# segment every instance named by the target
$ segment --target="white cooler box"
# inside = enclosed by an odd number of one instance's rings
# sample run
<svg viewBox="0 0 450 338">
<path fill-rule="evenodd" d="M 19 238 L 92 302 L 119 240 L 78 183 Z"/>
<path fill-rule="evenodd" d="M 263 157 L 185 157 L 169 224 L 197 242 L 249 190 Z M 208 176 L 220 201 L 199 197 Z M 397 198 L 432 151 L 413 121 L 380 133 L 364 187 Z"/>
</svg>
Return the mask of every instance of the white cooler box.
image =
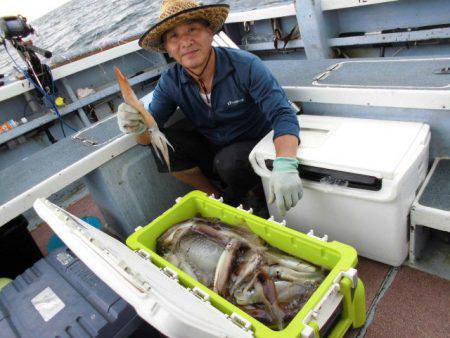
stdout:
<svg viewBox="0 0 450 338">
<path fill-rule="evenodd" d="M 329 240 L 336 240 L 353 245 L 360 255 L 395 266 L 400 266 L 407 256 L 408 248 L 408 215 L 417 191 L 427 172 L 429 153 L 430 129 L 427 124 L 418 123 L 321 116 L 299 115 L 301 145 L 297 154 L 300 164 L 299 169 L 304 188 L 304 195 L 295 208 L 291 209 L 285 217 L 288 226 L 303 232 L 313 228 L 316 235 L 328 235 Z M 273 131 L 262 139 L 251 152 L 249 158 L 256 173 L 261 176 L 267 198 L 270 171 L 275 155 L 273 140 Z M 270 213 L 280 220 L 275 204 L 268 205 Z"/>
</svg>

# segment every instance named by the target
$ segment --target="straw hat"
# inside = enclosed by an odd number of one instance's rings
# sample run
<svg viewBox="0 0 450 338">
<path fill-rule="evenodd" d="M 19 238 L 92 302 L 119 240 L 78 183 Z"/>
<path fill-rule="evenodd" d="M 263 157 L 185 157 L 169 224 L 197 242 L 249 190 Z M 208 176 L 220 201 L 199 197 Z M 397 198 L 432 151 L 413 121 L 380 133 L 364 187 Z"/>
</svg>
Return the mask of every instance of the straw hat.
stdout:
<svg viewBox="0 0 450 338">
<path fill-rule="evenodd" d="M 193 0 L 163 0 L 160 10 L 159 22 L 152 26 L 148 31 L 143 34 L 139 40 L 139 45 L 143 48 L 150 49 L 159 52 L 165 52 L 164 47 L 162 45 L 162 37 L 165 32 L 188 20 L 197 19 L 203 19 L 209 22 L 212 30 L 216 33 L 221 29 L 225 21 L 229 11 L 229 5 L 224 4 L 208 5 L 201 5 Z"/>
</svg>

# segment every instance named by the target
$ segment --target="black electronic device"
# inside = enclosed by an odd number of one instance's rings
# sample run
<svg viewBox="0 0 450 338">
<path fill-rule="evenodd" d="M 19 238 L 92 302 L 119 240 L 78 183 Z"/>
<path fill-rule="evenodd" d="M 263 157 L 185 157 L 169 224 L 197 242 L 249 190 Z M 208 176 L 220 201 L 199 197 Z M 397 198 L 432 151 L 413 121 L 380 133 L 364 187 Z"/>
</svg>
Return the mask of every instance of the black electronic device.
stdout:
<svg viewBox="0 0 450 338">
<path fill-rule="evenodd" d="M 9 41 L 16 50 L 22 59 L 26 63 L 28 76 L 33 80 L 34 84 L 38 86 L 48 94 L 52 93 L 54 90 L 50 67 L 42 63 L 37 54 L 39 54 L 47 58 L 52 58 L 52 53 L 51 52 L 35 46 L 33 45 L 32 41 L 23 41 L 24 38 L 35 32 L 32 26 L 28 23 L 26 18 L 20 15 L 16 16 L 0 17 L 0 22 L 1 42 L 6 45 L 6 40 Z M 44 95 L 38 90 L 38 94 L 41 98 Z"/>
<path fill-rule="evenodd" d="M 2 32 L 3 38 L 9 40 L 14 39 L 23 38 L 33 33 L 34 33 L 34 29 L 27 22 L 26 18 L 20 15 L 16 16 L 9 16 L 0 18 L 0 29 Z"/>
</svg>

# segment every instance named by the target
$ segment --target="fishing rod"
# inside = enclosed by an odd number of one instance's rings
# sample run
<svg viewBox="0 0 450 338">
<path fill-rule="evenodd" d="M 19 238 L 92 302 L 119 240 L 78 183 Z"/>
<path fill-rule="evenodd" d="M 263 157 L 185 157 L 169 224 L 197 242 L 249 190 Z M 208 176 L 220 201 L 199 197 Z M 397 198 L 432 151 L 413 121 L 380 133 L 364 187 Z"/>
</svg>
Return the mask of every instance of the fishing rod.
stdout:
<svg viewBox="0 0 450 338">
<path fill-rule="evenodd" d="M 15 16 L 0 17 L 0 31 L 3 35 L 0 38 L 0 42 L 4 47 L 7 53 L 17 68 L 24 76 L 28 80 L 32 83 L 37 90 L 38 95 L 40 99 L 45 98 L 49 103 L 56 114 L 60 122 L 62 132 L 65 138 L 64 125 L 74 131 L 78 131 L 66 123 L 63 119 L 56 104 L 54 80 L 49 66 L 42 63 L 37 54 L 39 54 L 48 59 L 52 57 L 52 52 L 33 45 L 32 41 L 23 41 L 24 38 L 35 32 L 34 28 L 28 23 L 25 17 L 19 15 Z M 7 48 L 6 41 L 10 42 L 26 65 L 27 69 L 22 69 L 16 62 Z"/>
</svg>

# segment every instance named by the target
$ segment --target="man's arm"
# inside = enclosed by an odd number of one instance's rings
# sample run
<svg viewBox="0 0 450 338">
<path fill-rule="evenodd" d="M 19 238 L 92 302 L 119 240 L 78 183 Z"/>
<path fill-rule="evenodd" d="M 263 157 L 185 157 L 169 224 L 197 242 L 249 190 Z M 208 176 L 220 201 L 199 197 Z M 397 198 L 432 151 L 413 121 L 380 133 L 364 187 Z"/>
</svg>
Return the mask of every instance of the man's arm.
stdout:
<svg viewBox="0 0 450 338">
<path fill-rule="evenodd" d="M 274 130 L 274 137 L 273 137 L 276 153 L 276 158 L 273 163 L 273 167 L 269 182 L 269 203 L 275 202 L 281 217 L 285 216 L 286 212 L 297 204 L 302 197 L 303 193 L 302 183 L 298 171 L 297 149 L 299 142 L 299 126 L 295 110 L 291 106 L 283 90 L 269 70 L 259 59 L 254 59 L 250 71 L 250 92 L 255 101 L 271 122 Z"/>
<path fill-rule="evenodd" d="M 250 94 L 260 109 L 267 117 L 271 123 L 274 130 L 274 143 L 277 138 L 287 135 L 291 135 L 297 138 L 297 145 L 300 130 L 297 117 L 296 112 L 290 103 L 284 91 L 268 68 L 263 63 L 259 58 L 255 57 L 252 61 L 250 66 L 249 73 L 248 86 Z M 292 148 L 288 150 L 295 158 L 296 152 Z M 282 149 L 286 144 L 282 141 L 280 145 Z M 287 150 L 280 149 L 283 154 Z M 280 156 L 277 150 L 277 156 Z"/>
<path fill-rule="evenodd" d="M 298 143 L 298 139 L 296 136 L 287 134 L 288 135 L 283 135 L 278 137 L 274 139 L 274 143 L 276 152 L 276 157 L 289 157 L 296 158 L 297 154 Z"/>
</svg>

